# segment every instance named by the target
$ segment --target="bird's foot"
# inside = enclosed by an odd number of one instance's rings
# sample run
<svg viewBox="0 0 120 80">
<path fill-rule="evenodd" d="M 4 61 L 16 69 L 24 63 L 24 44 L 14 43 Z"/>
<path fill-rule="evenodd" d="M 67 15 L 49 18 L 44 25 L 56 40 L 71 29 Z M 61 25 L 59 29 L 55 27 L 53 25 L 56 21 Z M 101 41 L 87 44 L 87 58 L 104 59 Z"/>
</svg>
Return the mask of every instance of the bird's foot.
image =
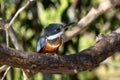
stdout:
<svg viewBox="0 0 120 80">
<path fill-rule="evenodd" d="M 53 56 L 56 58 L 58 58 L 58 55 L 55 53 Z"/>
<path fill-rule="evenodd" d="M 60 58 L 56 53 L 52 54 L 49 53 L 45 53 L 46 56 L 52 57 L 56 59 L 57 60 L 61 59 Z"/>
<path fill-rule="evenodd" d="M 56 53 L 52 54 L 47 53 L 44 55 L 51 56 L 57 58 L 58 58 L 58 55 Z"/>
</svg>

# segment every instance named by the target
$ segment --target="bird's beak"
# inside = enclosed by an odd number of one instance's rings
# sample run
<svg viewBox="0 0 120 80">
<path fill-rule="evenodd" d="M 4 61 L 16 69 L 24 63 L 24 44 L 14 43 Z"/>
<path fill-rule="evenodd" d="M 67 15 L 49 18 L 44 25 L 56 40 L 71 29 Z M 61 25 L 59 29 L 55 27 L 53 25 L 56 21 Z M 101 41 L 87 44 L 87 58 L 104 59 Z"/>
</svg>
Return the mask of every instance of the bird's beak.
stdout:
<svg viewBox="0 0 120 80">
<path fill-rule="evenodd" d="M 74 22 L 70 22 L 72 23 L 65 24 L 64 23 L 63 28 L 67 28 L 68 26 L 73 25 L 76 23 Z"/>
</svg>

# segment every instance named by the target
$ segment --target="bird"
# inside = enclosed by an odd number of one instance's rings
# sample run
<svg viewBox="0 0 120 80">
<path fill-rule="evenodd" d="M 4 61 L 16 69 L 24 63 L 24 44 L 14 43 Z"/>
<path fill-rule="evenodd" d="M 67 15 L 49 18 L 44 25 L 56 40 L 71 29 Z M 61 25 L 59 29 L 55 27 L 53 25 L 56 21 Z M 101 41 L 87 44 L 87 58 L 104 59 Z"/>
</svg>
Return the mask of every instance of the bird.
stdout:
<svg viewBox="0 0 120 80">
<path fill-rule="evenodd" d="M 75 23 L 72 23 L 74 22 L 67 24 L 52 23 L 47 26 L 44 30 L 44 34 L 42 36 L 41 35 L 37 41 L 37 53 L 39 53 L 53 55 L 57 53 L 58 53 L 59 49 L 63 43 L 63 39 L 62 35 L 65 29 L 69 26 Z"/>
</svg>

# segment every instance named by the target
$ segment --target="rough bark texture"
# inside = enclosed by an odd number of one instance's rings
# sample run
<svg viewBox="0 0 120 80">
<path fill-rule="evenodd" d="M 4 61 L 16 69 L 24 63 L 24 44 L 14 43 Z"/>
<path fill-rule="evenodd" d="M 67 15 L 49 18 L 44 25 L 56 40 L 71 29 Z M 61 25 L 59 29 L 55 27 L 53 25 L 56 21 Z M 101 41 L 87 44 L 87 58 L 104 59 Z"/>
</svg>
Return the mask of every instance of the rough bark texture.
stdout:
<svg viewBox="0 0 120 80">
<path fill-rule="evenodd" d="M 9 65 L 9 66 L 21 68 L 30 70 L 36 72 L 54 73 L 67 73 L 72 74 L 70 73 L 75 73 L 86 70 L 90 70 L 94 68 L 97 65 L 108 57 L 112 55 L 115 51 L 119 50 L 120 46 L 120 29 L 119 29 L 110 34 L 101 38 L 97 41 L 95 45 L 91 46 L 91 47 L 80 52 L 72 55 L 67 55 L 55 57 L 56 56 L 44 55 L 35 53 L 27 52 L 22 51 L 13 49 L 12 48 L 8 48 L 0 46 L 0 64 Z"/>
</svg>

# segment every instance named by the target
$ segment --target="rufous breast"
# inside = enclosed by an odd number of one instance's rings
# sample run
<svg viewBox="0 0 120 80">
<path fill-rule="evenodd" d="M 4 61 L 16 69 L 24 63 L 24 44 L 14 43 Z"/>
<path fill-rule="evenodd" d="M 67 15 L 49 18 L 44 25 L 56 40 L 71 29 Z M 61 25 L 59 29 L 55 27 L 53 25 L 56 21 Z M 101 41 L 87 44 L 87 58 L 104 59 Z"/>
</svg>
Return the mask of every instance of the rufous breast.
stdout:
<svg viewBox="0 0 120 80">
<path fill-rule="evenodd" d="M 44 48 L 42 52 L 44 55 L 45 53 L 53 55 L 57 52 L 58 52 L 59 48 L 62 44 L 62 38 L 57 39 L 55 42 L 54 42 L 46 40 L 46 43 Z"/>
</svg>

